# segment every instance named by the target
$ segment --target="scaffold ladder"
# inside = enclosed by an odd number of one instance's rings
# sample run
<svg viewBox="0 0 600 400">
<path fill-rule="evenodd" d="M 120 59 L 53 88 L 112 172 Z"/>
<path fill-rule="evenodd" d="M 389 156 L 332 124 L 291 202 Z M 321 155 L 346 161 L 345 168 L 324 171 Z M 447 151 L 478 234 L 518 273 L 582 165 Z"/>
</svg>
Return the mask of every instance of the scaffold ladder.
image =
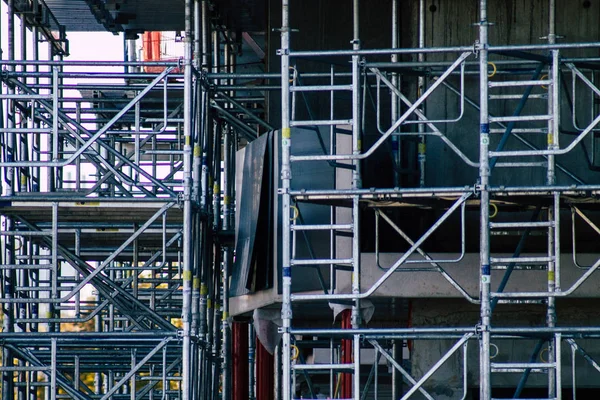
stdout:
<svg viewBox="0 0 600 400">
<path fill-rule="evenodd" d="M 353 195 L 347 198 L 351 203 L 351 215 L 348 221 L 339 222 L 336 217 L 336 206 L 330 205 L 330 223 L 303 224 L 296 201 L 301 191 L 308 188 L 292 188 L 292 162 L 301 165 L 312 161 L 309 156 L 294 159 L 292 152 L 292 134 L 302 134 L 292 128 L 308 128 L 318 130 L 329 127 L 330 141 L 329 154 L 320 153 L 317 157 L 331 157 L 328 163 L 334 170 L 351 168 L 353 189 L 360 188 L 360 160 L 353 156 L 335 158 L 335 137 L 341 127 L 351 131 L 352 145 L 352 155 L 361 154 L 361 114 L 360 89 L 361 69 L 358 55 L 353 55 L 351 65 L 351 81 L 340 85 L 335 81 L 333 69 L 329 85 L 300 85 L 296 71 L 289 63 L 293 55 L 290 48 L 289 3 L 283 0 L 282 28 L 281 71 L 292 71 L 291 75 L 282 73 L 282 123 L 281 142 L 282 146 L 281 189 L 282 196 L 283 298 L 282 310 L 283 330 L 283 400 L 295 399 L 295 389 L 292 384 L 295 372 L 301 372 L 310 379 L 310 373 L 328 371 L 331 378 L 338 379 L 343 375 L 345 383 L 338 385 L 330 382 L 330 389 L 338 386 L 341 398 L 360 400 L 360 336 L 355 334 L 351 338 L 351 357 L 347 354 L 330 363 L 308 364 L 292 360 L 292 301 L 308 300 L 306 295 L 295 298 L 291 291 L 292 274 L 308 267 L 318 268 L 330 265 L 331 279 L 339 269 L 352 273 L 351 314 L 351 327 L 357 329 L 360 325 L 359 303 L 360 285 L 359 210 L 359 196 Z M 318 119 L 313 117 L 303 120 L 295 117 L 295 95 L 308 92 L 328 93 L 330 97 L 330 112 L 328 118 Z M 298 237 L 314 231 L 329 232 L 330 254 L 326 257 L 315 255 L 309 258 L 299 258 L 296 253 Z M 347 92 L 351 94 L 351 112 L 338 119 L 335 114 L 334 100 L 336 93 Z M 352 245 L 348 255 L 338 256 L 336 249 L 336 238 L 343 235 L 352 239 Z M 354 0 L 354 36 L 352 44 L 354 50 L 361 49 L 358 34 L 358 1 Z M 327 297 L 334 288 L 333 284 L 320 294 L 310 295 L 309 299 L 327 301 Z"/>
<path fill-rule="evenodd" d="M 514 396 L 518 399 L 530 373 L 547 373 L 547 399 L 560 399 L 562 390 L 561 373 L 561 338 L 559 333 L 540 340 L 529 360 L 495 362 L 491 360 L 502 352 L 493 342 L 494 338 L 491 321 L 494 309 L 499 302 L 519 305 L 532 303 L 547 304 L 545 328 L 553 329 L 556 325 L 555 294 L 560 291 L 560 192 L 552 191 L 546 204 L 538 207 L 530 221 L 524 221 L 521 216 L 515 221 L 494 221 L 499 209 L 490 200 L 490 178 L 497 160 L 501 158 L 511 160 L 503 163 L 503 167 L 546 167 L 546 185 L 551 186 L 556 184 L 555 156 L 559 147 L 560 96 L 560 63 L 559 50 L 551 48 L 547 74 L 540 76 L 544 67 L 543 63 L 538 66 L 530 80 L 491 80 L 497 68 L 488 60 L 487 41 L 488 27 L 486 2 L 482 2 L 481 10 L 480 41 L 482 45 L 480 58 L 481 108 L 480 180 L 482 192 L 481 215 L 481 280 L 482 293 L 481 320 L 482 326 L 480 374 L 480 397 L 487 400 L 492 398 L 492 378 L 497 374 L 521 374 L 521 379 Z M 522 134 L 546 136 L 547 148 L 531 151 L 505 149 L 506 142 L 513 132 Z M 521 242 L 512 256 L 492 255 L 493 239 L 499 232 L 523 231 Z M 525 291 L 507 285 L 508 280 L 514 270 L 519 270 L 534 278 L 545 270 L 545 290 Z M 546 237 L 546 251 L 541 254 L 522 255 L 523 243 L 531 231 L 543 232 Z M 492 116 L 489 111 L 490 102 L 521 99 L 512 115 Z M 526 115 L 521 115 L 528 99 L 546 100 L 544 112 Z M 504 270 L 504 277 L 495 290 L 491 285 L 491 274 L 492 270 Z M 496 150 L 490 152 L 490 134 L 503 133 Z M 506 89 L 511 90 L 524 89 L 523 96 L 498 92 Z M 548 93 L 532 94 L 533 88 L 541 88 Z M 546 211 L 545 220 L 539 220 L 538 216 L 542 208 Z M 488 68 L 492 64 L 495 71 L 488 75 Z M 550 31 L 553 40 L 553 23 L 551 18 Z M 503 129 L 496 129 L 493 124 L 499 124 Z M 528 339 L 517 334 L 516 339 Z M 540 357 L 547 351 L 547 358 Z M 545 343 L 547 349 L 541 350 Z"/>
<path fill-rule="evenodd" d="M 329 266 L 331 283 L 328 288 L 321 279 L 323 295 L 331 294 L 335 289 L 335 275 L 339 270 L 352 274 L 352 293 L 356 294 L 360 292 L 358 277 L 360 256 L 358 243 L 359 203 L 359 196 L 349 196 L 350 204 L 345 205 L 352 211 L 347 214 L 338 210 L 338 206 L 330 205 L 330 219 L 328 223 L 305 223 L 298 198 L 302 197 L 301 190 L 310 190 L 315 188 L 305 187 L 290 192 L 290 209 L 289 226 L 291 251 L 290 264 L 292 273 L 297 273 L 306 268 L 315 268 L 321 276 L 320 268 Z M 359 85 L 359 67 L 353 68 L 353 83 L 349 85 L 334 84 L 321 86 L 300 86 L 295 81 L 289 92 L 291 96 L 305 91 L 325 93 L 329 93 L 331 100 L 331 112 L 329 120 L 296 120 L 292 109 L 291 127 L 307 127 L 318 130 L 322 127 L 329 127 L 330 141 L 330 155 L 335 149 L 335 137 L 339 128 L 352 133 L 353 149 L 355 153 L 360 150 L 358 146 L 360 140 L 359 111 L 359 104 L 353 104 L 353 115 L 347 118 L 336 119 L 333 114 L 335 93 L 341 90 L 352 92 L 353 103 L 358 103 Z M 356 335 L 351 341 L 350 352 L 341 352 L 335 361 L 327 364 L 310 364 L 302 363 L 298 360 L 292 362 L 290 368 L 293 374 L 302 373 L 309 380 L 311 374 L 328 371 L 335 381 L 329 384 L 335 393 L 346 399 L 360 399 L 360 339 Z M 327 232 L 329 239 L 329 255 L 325 257 L 312 251 L 308 236 L 311 232 Z M 352 187 L 357 188 L 360 183 L 359 164 L 356 160 L 349 164 L 341 162 L 328 163 L 334 170 L 352 170 Z M 351 326 L 355 328 L 360 326 L 359 301 L 356 297 L 352 302 Z M 341 237 L 351 239 L 352 243 L 348 254 L 340 254 L 336 240 Z M 304 240 L 308 245 L 308 257 L 303 257 L 296 251 Z M 291 133 L 302 134 L 303 130 L 290 130 L 288 135 L 284 129 L 282 140 L 291 140 Z M 316 293 L 313 300 L 327 299 Z M 289 301 L 295 301 L 293 294 Z M 304 161 L 298 160 L 298 166 Z"/>
</svg>

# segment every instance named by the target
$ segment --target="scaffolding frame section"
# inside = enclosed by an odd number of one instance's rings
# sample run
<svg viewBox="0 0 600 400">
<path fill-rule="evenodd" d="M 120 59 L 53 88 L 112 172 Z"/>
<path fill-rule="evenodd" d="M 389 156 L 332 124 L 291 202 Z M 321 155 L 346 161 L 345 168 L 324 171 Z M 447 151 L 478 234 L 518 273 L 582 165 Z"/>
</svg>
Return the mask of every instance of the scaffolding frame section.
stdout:
<svg viewBox="0 0 600 400">
<path fill-rule="evenodd" d="M 282 0 L 281 56 L 282 118 L 282 165 L 281 178 L 283 259 L 282 264 L 283 288 L 282 319 L 283 349 L 283 400 L 297 398 L 296 377 L 298 373 L 330 371 L 330 396 L 357 400 L 367 397 L 361 389 L 361 348 L 376 347 L 377 359 L 382 355 L 393 363 L 394 357 L 376 342 L 365 344 L 369 337 L 388 340 L 403 338 L 434 339 L 451 338 L 464 329 L 465 335 L 451 351 L 457 349 L 471 339 L 479 344 L 479 399 L 492 399 L 492 375 L 502 373 L 523 374 L 515 395 L 519 396 L 531 372 L 547 374 L 547 399 L 561 399 L 563 388 L 561 347 L 566 337 L 571 335 L 596 336 L 593 327 L 585 333 L 574 327 L 557 327 L 555 299 L 572 295 L 593 273 L 600 264 L 600 260 L 587 267 L 569 288 L 561 288 L 561 210 L 568 206 L 598 233 L 597 226 L 579 210 L 567 187 L 557 185 L 557 171 L 562 172 L 575 182 L 573 189 L 596 190 L 556 161 L 556 157 L 571 152 L 594 132 L 599 121 L 594 112 L 588 126 L 578 127 L 576 137 L 560 147 L 561 128 L 562 68 L 572 71 L 573 89 L 579 79 L 592 93 L 599 94 L 593 82 L 561 53 L 568 50 L 597 48 L 599 43 L 556 43 L 556 1 L 549 0 L 547 45 L 492 45 L 488 39 L 488 0 L 479 1 L 478 41 L 471 45 L 441 48 L 424 46 L 424 2 L 419 2 L 419 48 L 398 49 L 397 28 L 392 29 L 393 49 L 361 49 L 359 33 L 359 6 L 353 2 L 353 24 L 352 50 L 294 50 L 290 25 L 293 3 Z M 396 272 L 408 273 L 421 270 L 434 271 L 443 275 L 464 298 L 480 307 L 480 322 L 472 328 L 407 330 L 399 329 L 360 329 L 360 302 L 372 296 L 382 284 Z M 422 250 L 421 245 L 455 210 L 468 204 L 479 210 L 480 244 L 479 295 L 468 293 L 439 264 L 458 260 L 435 260 Z M 368 287 L 361 287 L 360 248 L 360 204 L 367 201 L 411 246 Z M 516 304 L 546 304 L 546 322 L 534 336 L 540 338 L 530 362 L 492 362 L 495 339 L 531 339 L 533 331 L 527 328 L 495 329 L 490 321 L 497 303 Z M 395 169 L 399 153 L 398 138 L 418 136 L 419 189 L 400 187 L 398 169 L 394 173 L 395 189 L 361 188 L 360 162 L 370 158 L 378 147 L 390 141 Z M 426 136 L 439 137 L 469 167 L 478 169 L 478 179 L 466 188 L 429 187 L 425 186 Z M 425 203 L 432 197 L 448 199 L 450 192 L 453 200 L 432 227 L 415 240 L 407 236 L 382 210 L 390 202 L 410 199 L 414 204 Z M 346 301 L 351 308 L 352 329 L 343 321 L 340 329 L 305 329 L 294 327 L 293 304 L 310 301 L 323 303 Z M 344 188 L 316 189 L 310 186 L 294 187 L 293 163 L 314 163 L 322 161 L 335 168 L 351 163 L 352 186 Z M 332 273 L 350 270 L 352 286 L 347 292 L 337 293 L 335 283 L 329 290 L 300 293 L 292 292 L 292 277 L 305 267 L 330 266 Z M 473 161 L 435 125 L 456 122 L 464 115 L 465 102 L 477 109 L 479 116 L 479 160 Z M 352 151 L 340 154 L 334 145 L 318 154 L 293 154 L 292 139 L 302 134 L 294 127 L 312 127 L 322 142 L 319 132 L 329 129 L 332 141 L 342 125 L 352 136 Z M 299 71 L 294 63 L 298 59 L 332 59 L 348 61 L 351 72 L 327 84 L 299 84 L 297 76 L 311 76 L 311 71 Z M 444 87 L 458 96 L 461 105 L 458 119 L 430 120 L 421 106 L 438 87 Z M 546 181 L 520 187 L 494 186 L 491 182 L 493 167 L 546 169 Z M 369 148 L 361 149 L 365 93 L 370 90 L 369 76 L 375 77 L 377 92 L 377 126 L 381 135 Z M 319 92 L 330 97 L 330 119 L 296 119 L 298 105 L 295 95 L 300 92 Z M 319 257 L 310 252 L 308 258 L 297 259 L 298 232 L 329 231 L 332 250 L 330 257 Z M 494 222 L 502 200 L 520 197 L 529 196 L 530 200 L 515 200 L 524 204 L 542 203 L 530 220 Z M 308 343 L 313 339 L 330 337 L 331 362 L 308 364 L 296 356 L 299 336 Z M 547 270 L 546 289 L 539 291 L 504 291 L 513 270 L 530 271 Z M 331 203 L 330 222 L 319 225 L 304 225 L 298 218 L 297 202 Z M 494 232 L 522 231 L 521 240 L 513 257 L 493 256 L 490 244 Z M 416 100 L 411 102 L 401 90 L 402 69 L 434 68 L 436 76 L 428 86 L 420 73 L 417 81 Z M 503 66 L 531 64 L 532 59 L 537 59 L 532 78 L 492 80 Z M 537 256 L 522 254 L 523 244 L 533 230 L 547 237 L 545 254 Z M 381 128 L 381 82 L 390 90 L 392 99 L 390 128 Z M 521 102 L 512 115 L 491 115 L 489 102 Z M 336 94 L 343 91 L 351 92 L 352 116 L 341 113 L 334 103 Z M 464 74 L 476 76 L 479 82 L 479 102 L 465 96 Z M 336 255 L 335 236 L 341 232 L 352 239 L 351 249 L 344 256 Z M 521 115 L 527 99 L 544 100 L 543 114 Z M 452 61 L 425 62 L 425 55 L 458 54 Z M 497 290 L 492 289 L 491 270 L 505 270 L 505 275 Z M 344 221 L 335 220 L 342 201 L 352 217 Z M 507 148 L 508 137 L 516 137 L 527 149 Z M 370 56 L 391 56 L 392 63 L 369 62 Z M 491 149 L 491 134 L 503 133 L 497 149 Z M 410 376 L 413 386 L 402 398 L 408 398 L 422 387 Z M 461 84 L 460 90 L 444 80 L 458 74 Z M 419 63 L 401 62 L 402 56 L 417 54 Z M 422 379 L 426 381 L 447 358 L 443 357 Z M 352 357 L 345 357 L 344 341 L 352 343 Z M 545 343 L 548 360 L 536 361 Z M 352 374 L 352 387 L 344 387 L 344 377 Z M 535 146 L 535 134 L 542 138 L 545 148 Z M 418 131 L 402 130 L 410 124 L 418 124 Z M 524 94 L 505 94 L 515 88 L 524 89 Z M 413 252 L 419 252 L 423 260 L 409 259 Z M 397 2 L 393 2 L 392 17 L 397 18 Z M 409 266 L 418 263 L 431 264 L 430 268 Z M 402 101 L 407 106 L 402 114 L 397 106 Z M 574 354 L 579 348 L 566 338 Z M 536 86 L 547 93 L 531 94 Z M 518 60 L 495 59 L 496 54 Z M 467 61 L 472 54 L 478 60 L 473 63 Z M 538 56 L 536 52 L 548 52 L 549 56 Z M 399 398 L 397 390 L 393 389 L 393 398 Z M 309 383 L 312 399 L 316 395 Z M 391 69 L 392 73 L 382 72 L 382 68 Z M 368 376 L 369 385 L 375 369 Z M 589 364 L 598 367 L 592 358 Z"/>
<path fill-rule="evenodd" d="M 4 111 L 0 128 L 2 195 L 0 210 L 2 220 L 0 268 L 2 275 L 2 398 L 149 399 L 231 399 L 231 344 L 228 311 L 228 285 L 233 259 L 235 153 L 243 139 L 250 140 L 271 127 L 241 103 L 264 101 L 238 97 L 235 91 L 218 89 L 235 81 L 220 79 L 236 72 L 237 44 L 227 30 L 222 37 L 208 1 L 187 1 L 183 21 L 185 55 L 178 61 L 69 61 L 64 27 L 57 28 L 60 36 L 52 37 L 56 21 L 42 0 L 19 2 L 7 0 L 8 25 L 4 27 L 8 40 L 0 97 Z M 49 24 L 39 24 L 38 11 L 50 18 Z M 41 56 L 44 41 L 50 48 L 48 60 Z M 33 50 L 33 60 L 26 57 L 29 45 Z M 225 48 L 227 60 L 223 63 L 219 54 Z M 219 78 L 215 82 L 208 74 L 215 73 Z M 16 29 L 18 16 L 22 29 Z"/>
</svg>

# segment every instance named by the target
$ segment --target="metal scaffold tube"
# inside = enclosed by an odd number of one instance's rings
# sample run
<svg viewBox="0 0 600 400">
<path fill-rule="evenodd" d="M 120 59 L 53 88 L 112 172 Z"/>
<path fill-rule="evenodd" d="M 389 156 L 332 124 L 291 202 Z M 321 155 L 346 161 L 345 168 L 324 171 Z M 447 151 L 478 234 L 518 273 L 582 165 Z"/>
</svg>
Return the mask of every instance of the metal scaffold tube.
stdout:
<svg viewBox="0 0 600 400">
<path fill-rule="evenodd" d="M 480 66 L 479 71 L 480 111 L 479 177 L 478 188 L 481 200 L 480 209 L 480 297 L 481 301 L 480 310 L 480 351 L 479 370 L 480 400 L 491 400 L 491 384 L 490 375 L 491 371 L 490 354 L 491 301 L 490 295 L 491 291 L 490 246 L 489 224 L 490 206 L 489 179 L 490 173 L 488 152 L 490 140 L 489 136 L 490 128 L 488 104 L 488 27 L 487 0 L 481 0 L 479 7 L 479 41 L 478 45 Z"/>
<path fill-rule="evenodd" d="M 192 204 L 191 200 L 192 178 L 191 160 L 192 154 L 192 101 L 193 97 L 192 54 L 193 46 L 192 37 L 192 0 L 185 0 L 185 29 L 184 80 L 184 161 L 183 171 L 184 175 L 183 183 L 184 187 L 183 200 L 184 204 L 183 227 L 183 288 L 182 319 L 183 325 L 182 364 L 182 400 L 190 400 L 193 381 L 191 367 L 191 349 L 192 345 L 191 330 L 191 309 L 193 270 L 192 249 Z"/>
<path fill-rule="evenodd" d="M 402 162 L 402 147 L 400 138 L 395 135 L 392 138 L 392 157 L 395 165 L 394 172 L 394 186 L 400 186 L 400 182 Z M 392 5 L 392 48 L 399 48 L 400 37 L 399 20 L 399 0 L 393 0 Z M 400 105 L 398 97 L 392 93 L 391 96 L 391 120 L 394 121 L 398 118 Z M 400 79 L 399 74 L 393 72 L 392 79 L 392 85 L 400 90 Z M 392 54 L 391 59 L 391 63 L 397 63 L 399 60 L 399 54 Z"/>
<path fill-rule="evenodd" d="M 419 138 L 418 149 L 419 175 L 419 187 L 425 187 L 426 167 L 426 136 L 422 134 Z M 426 19 L 425 10 L 425 0 L 419 0 L 419 14 L 418 37 L 418 44 L 419 48 L 425 48 L 425 38 Z M 425 76 L 421 75 L 418 77 L 417 90 L 417 97 L 418 97 L 425 92 L 426 80 Z M 423 64 L 426 60 L 426 55 L 423 53 L 418 53 L 418 62 Z M 420 134 L 424 133 L 425 129 L 425 124 L 418 124 L 418 130 Z M 421 114 L 426 112 L 424 104 L 420 109 Z"/>
<path fill-rule="evenodd" d="M 281 149 L 282 153 L 281 174 L 282 202 L 282 267 L 283 295 L 281 316 L 283 333 L 281 350 L 283 367 L 282 372 L 282 390 L 283 400 L 292 400 L 293 389 L 291 379 L 291 333 L 290 335 L 292 313 L 291 300 L 291 283 L 292 275 L 291 271 L 290 226 L 290 184 L 291 178 L 290 151 L 292 136 L 290 125 L 290 83 L 289 79 L 290 61 L 289 57 L 290 47 L 290 5 L 288 0 L 282 0 L 282 13 L 281 44 L 280 48 L 281 56 Z"/>
<path fill-rule="evenodd" d="M 560 226 L 558 222 L 560 218 L 560 194 L 555 192 L 553 202 L 548 208 L 548 220 L 550 224 L 547 233 L 548 248 L 547 252 L 549 258 L 548 267 L 547 291 L 551 293 L 557 290 L 556 276 L 560 274 L 560 252 L 559 243 L 554 243 L 559 239 Z M 551 50 L 551 57 L 552 63 L 548 75 L 552 78 L 548 90 L 548 115 L 553 116 L 548 122 L 548 150 L 559 149 L 560 117 L 559 81 L 560 77 L 559 50 Z M 562 388 L 556 383 L 560 382 L 560 367 L 548 369 L 548 398 L 561 398 Z M 556 43 L 556 0 L 549 0 L 548 21 L 548 44 L 552 45 Z M 546 323 L 549 328 L 556 327 L 556 297 L 547 297 L 547 308 Z M 556 364 L 560 362 L 560 344 L 554 336 L 548 343 L 548 362 Z M 555 155 L 548 155 L 547 184 L 551 186 L 556 184 Z"/>
<path fill-rule="evenodd" d="M 351 321 L 353 329 L 358 329 L 361 324 L 361 302 L 358 296 L 361 292 L 360 243 L 360 206 L 358 197 L 354 197 L 352 208 L 353 238 L 352 236 L 352 263 L 353 267 L 352 280 L 352 293 L 355 297 L 352 309 Z M 360 60 L 358 55 L 353 55 L 352 60 L 352 143 L 353 154 L 359 154 L 362 150 L 361 97 Z M 361 381 L 361 336 L 355 335 L 353 339 L 353 355 L 352 360 L 354 364 L 353 373 L 352 398 L 356 400 L 360 399 Z M 358 51 L 361 47 L 360 36 L 360 0 L 353 0 L 353 49 Z M 353 165 L 352 189 L 358 189 L 362 187 L 361 160 L 354 160 Z"/>
</svg>

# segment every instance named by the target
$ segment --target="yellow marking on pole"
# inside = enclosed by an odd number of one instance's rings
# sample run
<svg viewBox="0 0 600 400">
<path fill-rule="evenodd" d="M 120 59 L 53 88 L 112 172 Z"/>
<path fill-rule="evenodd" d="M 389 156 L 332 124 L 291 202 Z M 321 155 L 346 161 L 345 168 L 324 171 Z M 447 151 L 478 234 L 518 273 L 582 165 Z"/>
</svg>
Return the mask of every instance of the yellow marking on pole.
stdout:
<svg viewBox="0 0 600 400">
<path fill-rule="evenodd" d="M 186 282 L 191 281 L 192 279 L 192 272 L 190 271 L 184 271 L 183 274 L 183 281 Z"/>
<path fill-rule="evenodd" d="M 289 128 L 282 128 L 282 137 L 285 139 L 290 139 L 291 137 L 291 128 L 287 127 Z"/>
</svg>

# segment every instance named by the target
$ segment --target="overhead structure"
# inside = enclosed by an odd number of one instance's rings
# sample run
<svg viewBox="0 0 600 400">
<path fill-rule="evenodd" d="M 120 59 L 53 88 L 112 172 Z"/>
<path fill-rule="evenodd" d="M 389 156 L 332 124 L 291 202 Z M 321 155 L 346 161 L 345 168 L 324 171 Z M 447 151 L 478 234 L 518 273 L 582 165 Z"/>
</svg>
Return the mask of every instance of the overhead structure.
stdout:
<svg viewBox="0 0 600 400">
<path fill-rule="evenodd" d="M 599 3 L 561 0 L 385 1 L 254 0 L 250 1 L 160 0 L 4 0 L 7 22 L 2 24 L 2 115 L 0 129 L 1 297 L 2 399 L 311 399 L 407 399 L 592 398 L 598 395 L 600 317 L 597 313 L 600 223 L 598 70 L 600 65 Z M 82 31 L 105 31 L 123 35 L 124 61 L 69 61 L 68 37 Z"/>
</svg>

